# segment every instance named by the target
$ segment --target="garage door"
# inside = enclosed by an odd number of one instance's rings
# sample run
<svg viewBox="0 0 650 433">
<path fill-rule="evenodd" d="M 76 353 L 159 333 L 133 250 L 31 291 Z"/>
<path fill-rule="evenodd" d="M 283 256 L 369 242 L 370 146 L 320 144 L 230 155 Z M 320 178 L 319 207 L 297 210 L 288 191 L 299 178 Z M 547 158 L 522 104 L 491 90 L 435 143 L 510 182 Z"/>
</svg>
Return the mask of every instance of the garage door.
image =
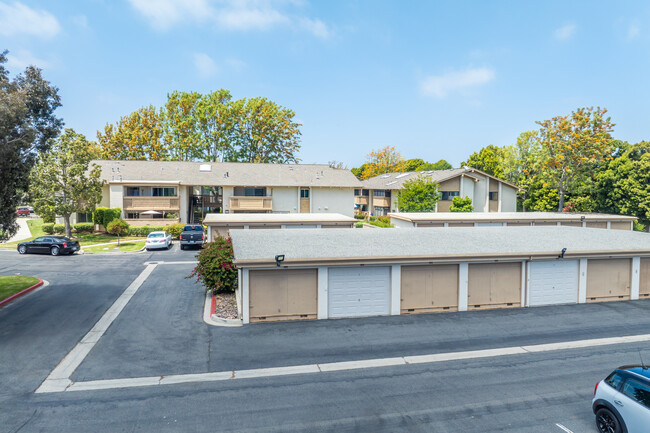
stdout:
<svg viewBox="0 0 650 433">
<path fill-rule="evenodd" d="M 640 258 L 640 273 L 639 296 L 641 298 L 645 298 L 650 297 L 650 258 Z"/>
<path fill-rule="evenodd" d="M 630 299 L 631 289 L 631 259 L 589 259 L 587 265 L 587 302 L 593 302 Z"/>
<path fill-rule="evenodd" d="M 521 306 L 521 271 L 522 265 L 519 261 L 510 263 L 469 264 L 468 274 L 468 309 L 519 307 Z"/>
<path fill-rule="evenodd" d="M 555 260 L 557 261 L 530 262 L 529 287 L 529 305 L 532 306 L 574 303 L 578 303 L 579 269 L 579 260 Z"/>
<path fill-rule="evenodd" d="M 401 266 L 401 314 L 420 313 L 448 310 L 456 311 L 458 306 L 458 265 Z"/>
<path fill-rule="evenodd" d="M 328 314 L 330 318 L 347 317 L 358 317 L 384 315 L 390 314 L 390 267 L 355 267 L 353 268 L 330 268 L 328 275 Z"/>
<path fill-rule="evenodd" d="M 298 270 L 251 270 L 249 274 L 249 301 L 250 321 L 292 320 L 301 319 L 315 319 L 317 315 L 317 269 L 300 269 Z"/>
</svg>

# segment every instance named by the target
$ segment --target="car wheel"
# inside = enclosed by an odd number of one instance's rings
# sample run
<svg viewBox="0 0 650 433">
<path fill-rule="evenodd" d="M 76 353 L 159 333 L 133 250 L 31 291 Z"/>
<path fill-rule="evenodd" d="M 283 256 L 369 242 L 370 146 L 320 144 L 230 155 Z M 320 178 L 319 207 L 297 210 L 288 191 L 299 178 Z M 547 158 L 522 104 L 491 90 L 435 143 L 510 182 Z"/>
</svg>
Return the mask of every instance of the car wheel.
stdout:
<svg viewBox="0 0 650 433">
<path fill-rule="evenodd" d="M 25 254 L 27 251 L 27 247 L 23 245 L 22 245 L 18 247 L 18 252 L 21 254 Z"/>
<path fill-rule="evenodd" d="M 51 248 L 50 253 L 53 256 L 58 256 L 60 253 L 60 248 L 56 246 L 55 246 Z"/>
<path fill-rule="evenodd" d="M 171 242 L 167 245 L 167 249 L 171 249 L 172 247 L 172 243 Z"/>
<path fill-rule="evenodd" d="M 596 424 L 599 432 L 604 433 L 621 433 L 622 431 L 621 425 L 618 419 L 609 409 L 605 408 L 600 408 L 596 413 Z"/>
<path fill-rule="evenodd" d="M 185 245 L 181 244 L 180 247 L 181 250 L 184 250 L 185 249 Z"/>
</svg>

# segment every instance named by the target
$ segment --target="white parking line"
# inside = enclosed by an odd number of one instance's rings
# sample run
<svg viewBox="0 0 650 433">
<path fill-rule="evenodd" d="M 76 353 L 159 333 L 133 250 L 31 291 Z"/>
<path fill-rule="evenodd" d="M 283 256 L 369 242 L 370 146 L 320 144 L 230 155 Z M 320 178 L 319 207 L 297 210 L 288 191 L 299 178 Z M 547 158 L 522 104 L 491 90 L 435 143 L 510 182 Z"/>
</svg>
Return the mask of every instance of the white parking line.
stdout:
<svg viewBox="0 0 650 433">
<path fill-rule="evenodd" d="M 64 358 L 59 364 L 48 376 L 35 393 L 63 391 L 72 384 L 70 377 L 92 349 L 115 319 L 155 268 L 157 264 L 149 264 L 141 273 L 127 288 L 106 312 L 95 325 L 84 337 Z"/>
<path fill-rule="evenodd" d="M 573 433 L 572 431 L 561 424 L 557 423 L 556 422 L 556 426 L 563 430 L 567 433 Z"/>
<path fill-rule="evenodd" d="M 72 383 L 68 378 L 63 379 L 54 377 L 50 382 L 46 381 L 36 392 L 82 391 L 177 384 L 274 377 L 288 375 L 323 373 L 395 366 L 405 366 L 411 364 L 433 363 L 516 355 L 530 355 L 535 353 L 620 344 L 635 342 L 650 341 L 650 334 L 596 339 L 570 341 L 558 343 L 535 345 L 506 347 L 502 348 L 412 356 L 372 359 L 315 364 L 276 367 L 245 370 L 233 370 L 217 372 L 184 374 L 176 375 L 102 380 Z M 560 424 L 555 425 L 570 433 L 568 429 Z"/>
</svg>

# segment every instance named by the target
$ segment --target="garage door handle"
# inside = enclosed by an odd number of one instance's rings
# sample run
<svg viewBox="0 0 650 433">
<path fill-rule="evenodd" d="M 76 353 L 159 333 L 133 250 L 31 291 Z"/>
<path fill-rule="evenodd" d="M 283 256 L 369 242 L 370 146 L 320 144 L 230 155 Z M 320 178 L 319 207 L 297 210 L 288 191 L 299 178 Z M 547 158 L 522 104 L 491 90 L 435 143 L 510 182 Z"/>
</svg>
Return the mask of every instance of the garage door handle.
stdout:
<svg viewBox="0 0 650 433">
<path fill-rule="evenodd" d="M 619 406 L 623 406 L 623 403 L 619 400 L 614 400 L 614 403 Z"/>
</svg>

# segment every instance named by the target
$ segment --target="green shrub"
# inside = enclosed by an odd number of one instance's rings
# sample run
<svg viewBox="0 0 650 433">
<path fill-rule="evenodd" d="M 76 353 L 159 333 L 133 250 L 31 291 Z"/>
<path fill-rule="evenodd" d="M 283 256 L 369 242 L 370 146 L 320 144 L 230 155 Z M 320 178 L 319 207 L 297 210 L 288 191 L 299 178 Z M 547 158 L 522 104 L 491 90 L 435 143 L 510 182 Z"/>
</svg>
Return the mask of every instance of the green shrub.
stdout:
<svg viewBox="0 0 650 433">
<path fill-rule="evenodd" d="M 55 223 L 55 214 L 49 212 L 45 214 L 38 214 L 42 216 L 44 223 L 48 223 L 53 224 Z"/>
<path fill-rule="evenodd" d="M 121 219 L 115 219 L 109 223 L 106 227 L 108 234 L 116 234 L 118 238 L 118 247 L 120 244 L 120 235 L 124 235 L 129 233 L 129 228 L 130 230 L 129 224 L 125 221 Z"/>
<path fill-rule="evenodd" d="M 386 216 L 380 216 L 376 219 L 381 222 L 385 224 L 390 225 L 391 221 L 390 222 L 390 217 Z"/>
<path fill-rule="evenodd" d="M 121 214 L 121 208 L 114 208 L 98 207 L 93 211 L 92 215 L 93 223 L 104 226 L 106 229 L 110 222 L 116 219 L 119 219 Z"/>
<path fill-rule="evenodd" d="M 358 214 L 356 214 L 355 213 L 354 218 L 361 220 L 365 219 L 365 215 L 362 213 Z"/>
<path fill-rule="evenodd" d="M 42 225 L 42 229 L 44 233 L 49 234 L 53 234 L 54 232 L 54 224 L 52 223 L 43 223 Z"/>
<path fill-rule="evenodd" d="M 94 224 L 92 223 L 78 223 L 73 225 L 74 231 L 77 233 L 92 233 L 94 230 Z"/>
<path fill-rule="evenodd" d="M 132 236 L 148 236 L 148 234 L 154 231 L 161 231 L 165 229 L 164 227 L 160 226 L 145 226 L 143 227 L 130 227 L 128 234 Z"/>
<path fill-rule="evenodd" d="M 472 199 L 467 196 L 463 197 L 457 196 L 452 198 L 452 204 L 449 208 L 450 212 L 471 212 L 475 209 L 472 205 Z"/>
<path fill-rule="evenodd" d="M 63 224 L 55 224 L 54 223 L 53 228 L 54 233 L 58 234 L 62 234 L 65 233 L 65 225 Z"/>
<path fill-rule="evenodd" d="M 178 215 L 174 213 L 167 213 L 165 216 L 165 218 L 173 219 L 178 218 Z"/>
<path fill-rule="evenodd" d="M 221 292 L 234 292 L 237 287 L 237 270 L 233 263 L 233 252 L 231 239 L 219 236 L 212 242 L 205 244 L 203 249 L 197 254 L 198 264 L 187 278 L 191 278 L 196 277 L 196 281 L 202 283 L 206 288 L 214 293 Z"/>
<path fill-rule="evenodd" d="M 638 221 L 634 221 L 633 225 L 634 227 L 634 231 L 646 232 L 646 226 Z"/>
<path fill-rule="evenodd" d="M 358 222 L 356 223 L 355 224 L 355 228 L 363 228 L 363 224 L 365 223 L 361 222 Z"/>
<path fill-rule="evenodd" d="M 171 224 L 164 227 L 164 228 L 167 232 L 171 234 L 174 239 L 178 239 L 185 225 L 186 224 L 180 223 L 174 223 L 176 224 Z"/>
</svg>

